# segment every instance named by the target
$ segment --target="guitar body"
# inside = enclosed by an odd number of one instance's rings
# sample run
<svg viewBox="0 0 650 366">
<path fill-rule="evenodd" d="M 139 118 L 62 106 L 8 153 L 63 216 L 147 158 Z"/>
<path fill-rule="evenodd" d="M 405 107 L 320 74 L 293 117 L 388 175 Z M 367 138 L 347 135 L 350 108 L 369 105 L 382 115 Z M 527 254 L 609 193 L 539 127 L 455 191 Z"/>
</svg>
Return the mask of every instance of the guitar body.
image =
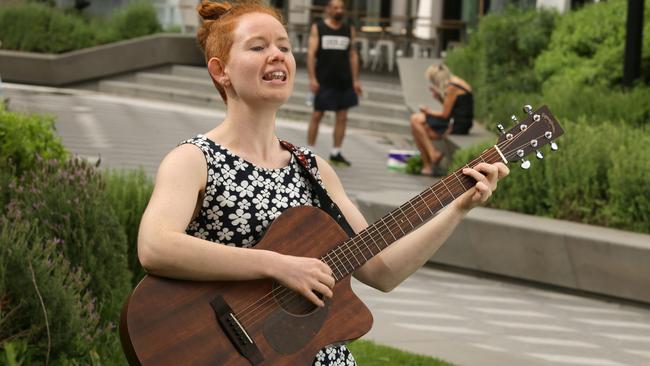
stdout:
<svg viewBox="0 0 650 366">
<path fill-rule="evenodd" d="M 120 333 L 123 349 L 131 365 L 274 365 L 311 365 L 317 352 L 325 346 L 359 338 L 370 330 L 372 323 L 370 311 L 351 290 L 349 275 L 336 283 L 332 300 L 327 300 L 325 308 L 317 308 L 300 295 L 289 291 L 270 280 L 203 282 L 176 280 L 147 276 L 139 284 L 125 303 L 121 314 Z M 263 238 L 255 247 L 289 255 L 318 258 L 349 238 L 333 219 L 322 210 L 307 205 L 288 209 L 271 224 Z M 228 327 L 219 322 L 218 309 L 236 314 L 246 334 L 228 334 Z M 239 336 L 244 340 L 247 358 L 235 345 Z"/>
</svg>

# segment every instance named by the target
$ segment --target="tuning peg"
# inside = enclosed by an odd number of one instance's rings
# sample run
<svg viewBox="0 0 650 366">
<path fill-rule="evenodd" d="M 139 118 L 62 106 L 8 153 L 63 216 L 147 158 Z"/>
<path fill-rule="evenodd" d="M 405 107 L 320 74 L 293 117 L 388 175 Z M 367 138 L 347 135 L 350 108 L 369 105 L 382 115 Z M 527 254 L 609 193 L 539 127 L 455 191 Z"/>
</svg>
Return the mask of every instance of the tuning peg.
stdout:
<svg viewBox="0 0 650 366">
<path fill-rule="evenodd" d="M 553 140 L 552 142 L 553 135 L 551 131 L 546 131 L 544 134 L 545 138 L 546 138 L 551 141 L 550 142 L 551 148 L 553 151 L 557 151 L 558 150 L 558 146 Z"/>
<path fill-rule="evenodd" d="M 514 114 L 513 116 L 512 114 L 511 119 L 514 124 L 517 124 L 518 122 L 518 120 L 516 116 Z"/>
<path fill-rule="evenodd" d="M 505 134 L 505 130 L 502 124 L 498 124 L 497 127 L 499 130 L 501 134 Z"/>
<path fill-rule="evenodd" d="M 536 157 L 539 159 L 543 159 L 544 157 L 541 151 L 537 150 L 536 151 Z"/>
<path fill-rule="evenodd" d="M 523 109 L 524 113 L 529 114 L 531 114 L 532 110 L 533 109 L 531 105 L 524 105 Z"/>
<path fill-rule="evenodd" d="M 521 165 L 520 165 L 522 169 L 526 170 L 530 168 L 531 164 L 529 160 L 524 159 L 520 160 L 522 161 Z"/>
</svg>

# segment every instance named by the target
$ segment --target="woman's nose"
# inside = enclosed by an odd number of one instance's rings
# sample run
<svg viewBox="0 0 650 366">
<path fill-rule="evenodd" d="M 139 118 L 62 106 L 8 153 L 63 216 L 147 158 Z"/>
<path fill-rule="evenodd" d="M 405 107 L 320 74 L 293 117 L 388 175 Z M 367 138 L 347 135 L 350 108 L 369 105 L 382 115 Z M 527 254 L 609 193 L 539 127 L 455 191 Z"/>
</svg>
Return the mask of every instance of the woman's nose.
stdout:
<svg viewBox="0 0 650 366">
<path fill-rule="evenodd" d="M 285 55 L 284 53 L 279 47 L 275 46 L 273 47 L 272 48 L 272 53 L 270 57 L 270 62 L 277 62 L 281 61 L 284 62 L 285 60 Z"/>
</svg>

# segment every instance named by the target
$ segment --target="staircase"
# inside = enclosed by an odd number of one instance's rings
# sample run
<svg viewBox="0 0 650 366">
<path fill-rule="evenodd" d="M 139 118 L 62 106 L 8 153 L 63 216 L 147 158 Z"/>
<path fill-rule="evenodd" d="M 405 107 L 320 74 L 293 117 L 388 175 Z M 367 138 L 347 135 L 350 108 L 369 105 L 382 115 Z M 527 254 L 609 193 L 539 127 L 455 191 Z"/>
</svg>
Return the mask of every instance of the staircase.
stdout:
<svg viewBox="0 0 650 366">
<path fill-rule="evenodd" d="M 225 111 L 225 106 L 212 82 L 205 67 L 174 65 L 165 67 L 142 71 L 127 75 L 100 81 L 98 87 L 101 92 L 123 96 L 131 96 L 220 109 Z M 397 77 L 372 74 L 360 77 L 364 93 L 358 106 L 351 109 L 348 114 L 348 126 L 380 132 L 388 132 L 402 134 L 410 134 L 409 119 L 410 114 L 404 103 L 402 91 Z M 305 104 L 308 94 L 309 84 L 306 69 L 297 69 L 293 93 L 288 102 L 278 111 L 278 116 L 308 123 L 313 109 Z M 322 122 L 328 124 L 334 123 L 334 113 L 328 112 Z"/>
</svg>

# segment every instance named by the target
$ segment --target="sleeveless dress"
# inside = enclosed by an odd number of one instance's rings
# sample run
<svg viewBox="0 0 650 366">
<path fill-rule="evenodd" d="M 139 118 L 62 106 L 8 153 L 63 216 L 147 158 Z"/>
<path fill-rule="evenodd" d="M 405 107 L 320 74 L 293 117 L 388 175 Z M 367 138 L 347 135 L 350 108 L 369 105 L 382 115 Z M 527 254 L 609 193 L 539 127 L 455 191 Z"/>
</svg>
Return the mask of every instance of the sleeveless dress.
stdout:
<svg viewBox="0 0 650 366">
<path fill-rule="evenodd" d="M 272 221 L 288 208 L 303 205 L 320 206 L 317 197 L 312 193 L 311 184 L 304 174 L 293 154 L 289 165 L 276 169 L 269 169 L 257 166 L 243 159 L 204 136 L 200 135 L 180 143 L 194 145 L 203 152 L 207 164 L 208 174 L 202 206 L 197 216 L 189 224 L 186 230 L 187 234 L 217 243 L 244 248 L 254 247 Z M 343 345 L 323 348 L 316 354 L 313 366 L 356 366 L 352 353 Z M 311 172 L 322 186 L 314 154 L 306 148 L 298 148 L 310 162 Z"/>
</svg>

